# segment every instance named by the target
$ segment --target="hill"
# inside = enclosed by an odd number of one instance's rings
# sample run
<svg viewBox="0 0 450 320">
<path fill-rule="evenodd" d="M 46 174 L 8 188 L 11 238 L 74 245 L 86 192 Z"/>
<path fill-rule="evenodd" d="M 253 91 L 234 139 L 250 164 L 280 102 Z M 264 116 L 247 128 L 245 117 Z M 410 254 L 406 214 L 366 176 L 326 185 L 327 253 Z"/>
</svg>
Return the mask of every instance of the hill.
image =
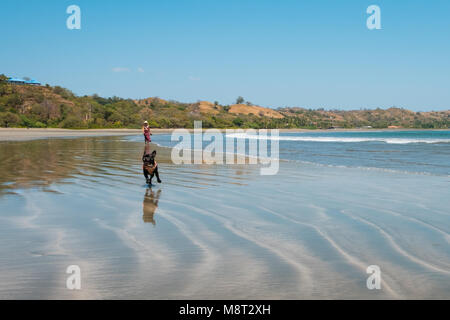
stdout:
<svg viewBox="0 0 450 320">
<path fill-rule="evenodd" d="M 328 127 L 336 127 L 349 128 L 362 127 L 385 128 L 393 127 L 408 128 L 449 128 L 450 122 L 450 110 L 434 112 L 414 112 L 406 109 L 393 107 L 388 109 L 360 110 L 345 111 L 339 110 L 333 110 L 329 111 L 321 110 L 310 110 L 299 108 L 286 108 L 278 110 L 286 117 L 296 117 L 302 126 L 308 126 L 308 124 L 312 126 L 325 128 Z"/>
<path fill-rule="evenodd" d="M 285 116 L 274 110 L 269 108 L 266 108 L 258 106 L 241 104 L 233 104 L 235 105 L 231 105 L 228 111 L 230 113 L 237 114 L 250 115 L 254 115 L 258 117 L 266 117 L 280 119 L 284 118 Z"/>
<path fill-rule="evenodd" d="M 295 108 L 286 108 L 272 109 L 250 104 L 221 105 L 217 102 L 200 101 L 193 103 L 183 103 L 154 97 L 140 100 L 123 99 L 116 97 L 104 98 L 97 95 L 85 96 L 77 96 L 63 87 L 20 85 L 9 84 L 5 76 L 0 75 L 0 127 L 38 127 L 83 128 L 139 128 L 144 120 L 148 120 L 151 127 L 158 128 L 192 128 L 194 120 L 202 120 L 204 128 L 308 128 L 312 129 L 336 127 L 351 128 L 370 126 L 374 128 L 387 128 L 391 126 L 407 128 L 450 128 L 450 111 L 428 112 L 415 112 L 399 108 L 351 111 Z"/>
<path fill-rule="evenodd" d="M 207 115 L 216 115 L 222 112 L 223 112 L 223 108 L 220 105 L 216 104 L 206 101 L 199 101 L 198 103 L 194 104 L 189 109 L 193 112 L 199 113 Z"/>
</svg>

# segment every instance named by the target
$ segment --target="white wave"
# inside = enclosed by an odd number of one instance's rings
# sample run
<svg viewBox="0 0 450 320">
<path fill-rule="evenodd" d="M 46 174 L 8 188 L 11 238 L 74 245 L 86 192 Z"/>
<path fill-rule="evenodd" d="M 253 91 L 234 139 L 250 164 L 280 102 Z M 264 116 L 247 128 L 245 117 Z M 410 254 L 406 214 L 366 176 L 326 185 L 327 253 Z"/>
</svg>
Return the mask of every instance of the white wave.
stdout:
<svg viewBox="0 0 450 320">
<path fill-rule="evenodd" d="M 392 138 L 372 137 L 374 138 L 366 137 L 327 137 L 323 136 L 319 137 L 307 136 L 277 136 L 255 135 L 250 135 L 243 133 L 237 133 L 233 134 L 227 134 L 226 138 L 247 139 L 267 140 L 290 141 L 319 142 L 353 143 L 364 142 L 384 142 L 390 144 L 398 144 L 421 143 L 425 143 L 429 144 L 436 143 L 450 143 L 450 139 L 441 139 L 419 138 L 412 139 L 404 138 Z"/>
</svg>

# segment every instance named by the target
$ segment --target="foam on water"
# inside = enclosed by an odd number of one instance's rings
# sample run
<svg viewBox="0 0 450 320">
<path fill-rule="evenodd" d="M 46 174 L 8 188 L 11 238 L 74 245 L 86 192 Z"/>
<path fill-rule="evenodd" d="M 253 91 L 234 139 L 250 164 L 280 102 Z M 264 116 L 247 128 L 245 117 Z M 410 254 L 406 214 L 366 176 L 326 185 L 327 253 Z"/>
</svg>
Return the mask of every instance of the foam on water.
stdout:
<svg viewBox="0 0 450 320">
<path fill-rule="evenodd" d="M 432 144 L 443 143 L 450 143 L 450 139 L 442 139 L 420 138 L 413 139 L 401 138 L 386 138 L 378 137 L 374 138 L 366 137 L 348 137 L 312 136 L 282 136 L 250 135 L 243 133 L 236 133 L 234 134 L 227 134 L 226 138 L 247 139 L 267 140 L 290 141 L 317 142 L 338 142 L 349 143 L 372 142 L 384 142 L 390 144 L 399 144 L 422 143 Z"/>
</svg>

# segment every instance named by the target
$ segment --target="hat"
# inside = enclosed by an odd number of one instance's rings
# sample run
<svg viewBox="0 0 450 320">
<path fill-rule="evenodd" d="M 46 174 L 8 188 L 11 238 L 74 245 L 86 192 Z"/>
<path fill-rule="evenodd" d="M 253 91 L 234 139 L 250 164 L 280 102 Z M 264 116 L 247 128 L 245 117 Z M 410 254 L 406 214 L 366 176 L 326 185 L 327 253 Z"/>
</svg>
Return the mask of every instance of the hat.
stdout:
<svg viewBox="0 0 450 320">
<path fill-rule="evenodd" d="M 148 122 L 146 121 L 144 121 L 144 124 L 148 124 Z"/>
</svg>

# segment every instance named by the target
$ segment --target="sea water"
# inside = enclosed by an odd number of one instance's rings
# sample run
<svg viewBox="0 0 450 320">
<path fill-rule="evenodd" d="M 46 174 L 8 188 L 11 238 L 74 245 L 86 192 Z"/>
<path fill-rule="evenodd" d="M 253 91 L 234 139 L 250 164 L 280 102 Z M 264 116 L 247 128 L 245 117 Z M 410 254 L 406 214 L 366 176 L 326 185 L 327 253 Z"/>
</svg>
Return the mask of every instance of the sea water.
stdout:
<svg viewBox="0 0 450 320">
<path fill-rule="evenodd" d="M 401 131 L 376 130 L 372 131 L 329 131 L 280 133 L 279 139 L 279 157 L 286 160 L 321 165 L 352 167 L 371 169 L 379 169 L 394 170 L 422 174 L 450 175 L 450 130 L 431 131 L 427 130 L 415 130 Z M 253 139 L 261 139 L 261 136 L 241 133 L 227 135 L 225 139 L 245 139 L 247 143 Z M 157 138 L 157 143 L 163 146 L 174 146 L 178 143 L 171 140 L 171 135 L 162 135 Z M 268 140 L 272 139 L 269 133 Z M 204 142 L 204 147 L 209 143 Z"/>
</svg>

